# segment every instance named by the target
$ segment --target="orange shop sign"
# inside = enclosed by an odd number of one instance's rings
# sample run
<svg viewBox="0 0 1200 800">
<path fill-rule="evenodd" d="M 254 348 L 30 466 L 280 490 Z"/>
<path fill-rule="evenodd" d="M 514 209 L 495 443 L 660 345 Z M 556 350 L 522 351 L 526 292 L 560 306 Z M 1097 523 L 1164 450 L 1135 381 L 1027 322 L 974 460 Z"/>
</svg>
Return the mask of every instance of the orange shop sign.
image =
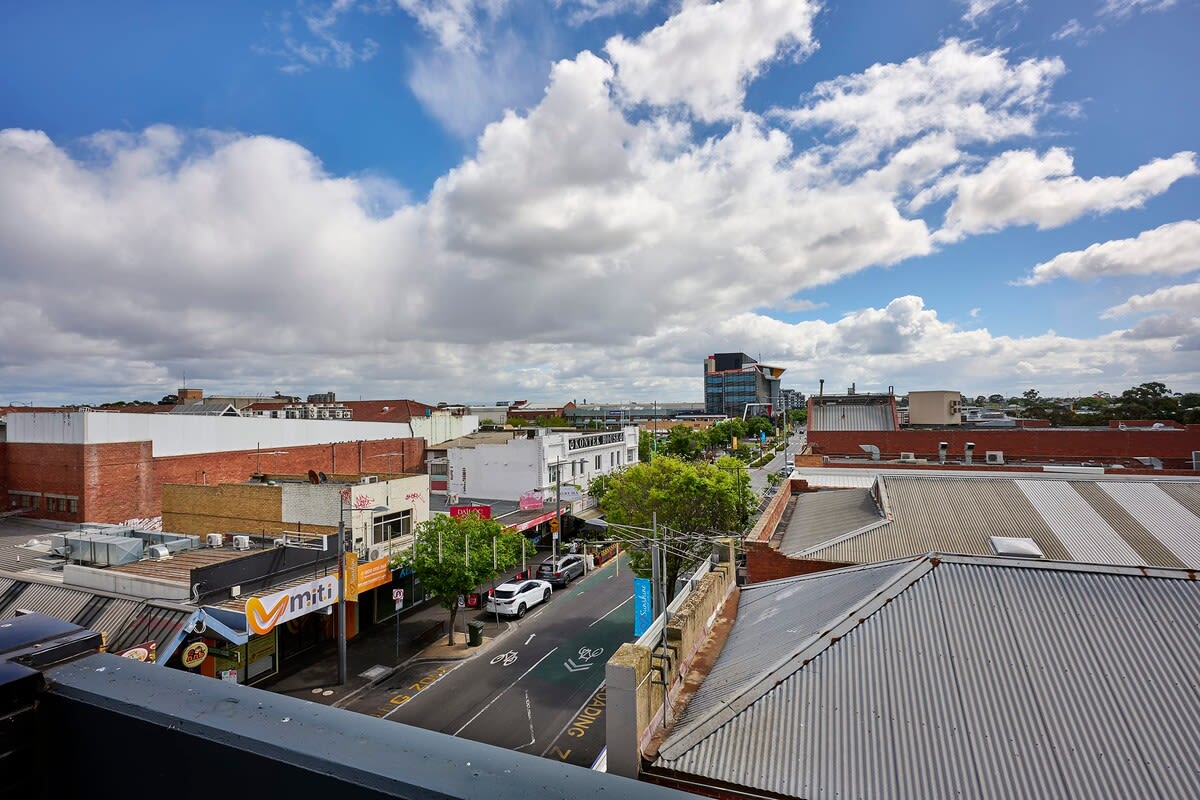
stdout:
<svg viewBox="0 0 1200 800">
<path fill-rule="evenodd" d="M 338 579 L 332 575 L 324 577 L 261 597 L 251 597 L 246 602 L 245 609 L 247 629 L 257 635 L 265 635 L 279 624 L 336 603 L 338 599 Z"/>
<path fill-rule="evenodd" d="M 358 567 L 356 594 L 389 583 L 392 577 L 388 558 L 381 558 L 368 562 L 360 563 Z"/>
</svg>

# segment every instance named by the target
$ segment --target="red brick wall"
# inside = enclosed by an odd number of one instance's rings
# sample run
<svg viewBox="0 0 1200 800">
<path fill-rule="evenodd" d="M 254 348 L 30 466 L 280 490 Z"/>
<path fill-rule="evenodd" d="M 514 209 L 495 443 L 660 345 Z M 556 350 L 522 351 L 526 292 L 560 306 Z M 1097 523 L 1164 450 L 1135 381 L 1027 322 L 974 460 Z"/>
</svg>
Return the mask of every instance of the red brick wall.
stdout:
<svg viewBox="0 0 1200 800">
<path fill-rule="evenodd" d="M 75 515 L 47 513 L 43 502 L 39 511 L 29 516 L 77 521 L 114 522 L 161 515 L 161 488 L 164 483 L 187 484 L 234 483 L 244 481 L 256 472 L 281 475 L 304 475 L 310 470 L 335 474 L 424 472 L 424 438 L 406 438 L 364 442 L 353 442 L 272 449 L 268 451 L 249 450 L 154 458 L 150 441 L 95 445 L 3 444 L 3 473 L 8 475 L 6 489 L 46 492 L 79 496 L 79 513 Z M 7 492 L 2 500 L 7 508 Z"/>
<path fill-rule="evenodd" d="M 746 542 L 746 567 L 747 583 L 756 583 L 818 572 L 848 566 L 847 564 L 788 557 L 764 542 Z"/>
<path fill-rule="evenodd" d="M 981 464 L 987 450 L 1003 451 L 1006 463 L 1023 459 L 1039 461 L 1073 459 L 1129 460 L 1138 457 L 1156 457 L 1162 460 L 1165 468 L 1190 469 L 1192 451 L 1200 449 L 1200 425 L 1188 425 L 1185 430 L 1121 430 L 1108 428 L 1078 429 L 953 429 L 846 432 L 842 431 L 813 431 L 809 433 L 809 442 L 824 455 L 863 457 L 859 444 L 873 444 L 880 448 L 882 459 L 897 459 L 902 452 L 912 452 L 917 457 L 937 461 L 939 441 L 949 443 L 947 459 L 962 460 L 965 442 L 975 442 L 974 461 Z"/>
<path fill-rule="evenodd" d="M 6 442 L 0 441 L 0 510 L 4 510 L 7 506 L 7 497 L 6 493 L 8 488 L 7 465 L 8 461 L 7 446 Z"/>
</svg>

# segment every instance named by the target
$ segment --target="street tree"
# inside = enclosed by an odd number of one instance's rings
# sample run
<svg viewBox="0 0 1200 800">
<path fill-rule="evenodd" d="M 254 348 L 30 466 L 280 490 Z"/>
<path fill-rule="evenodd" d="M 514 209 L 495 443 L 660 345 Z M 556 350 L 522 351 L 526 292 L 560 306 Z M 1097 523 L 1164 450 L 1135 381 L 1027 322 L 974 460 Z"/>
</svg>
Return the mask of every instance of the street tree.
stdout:
<svg viewBox="0 0 1200 800">
<path fill-rule="evenodd" d="M 643 429 L 639 430 L 638 443 L 638 460 L 642 462 L 647 462 L 652 460 L 655 450 L 655 445 L 654 434 L 648 430 Z"/>
<path fill-rule="evenodd" d="M 473 514 L 455 518 L 440 514 L 417 526 L 414 545 L 394 560 L 393 567 L 411 566 L 415 577 L 438 603 L 449 612 L 449 644 L 455 644 L 455 624 L 458 611 L 458 598 L 470 593 L 519 562 L 521 556 L 522 534 L 507 532 L 498 522 Z"/>
<path fill-rule="evenodd" d="M 673 596 L 676 580 L 686 570 L 711 553 L 711 540 L 722 532 L 741 530 L 746 509 L 753 508 L 756 501 L 743 465 L 732 459 L 719 459 L 716 464 L 692 462 L 661 455 L 650 463 L 640 463 L 591 483 L 589 492 L 596 497 L 608 523 L 611 537 L 626 540 L 633 570 L 644 578 L 651 575 L 649 531 L 656 517 L 666 555 L 663 579 L 668 603 Z M 619 526 L 630 526 L 646 530 L 626 531 Z"/>
<path fill-rule="evenodd" d="M 673 456 L 688 461 L 695 461 L 700 457 L 705 447 L 706 441 L 703 434 L 685 425 L 677 425 L 671 428 L 666 439 L 659 448 L 662 454 Z"/>
</svg>

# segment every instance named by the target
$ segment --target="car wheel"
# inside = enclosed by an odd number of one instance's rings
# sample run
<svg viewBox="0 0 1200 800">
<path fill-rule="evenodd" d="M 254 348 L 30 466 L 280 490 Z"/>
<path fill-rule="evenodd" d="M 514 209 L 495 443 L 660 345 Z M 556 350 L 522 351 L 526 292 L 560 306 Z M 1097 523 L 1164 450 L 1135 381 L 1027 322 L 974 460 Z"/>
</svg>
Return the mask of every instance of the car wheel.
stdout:
<svg viewBox="0 0 1200 800">
<path fill-rule="evenodd" d="M 551 595 L 551 589 L 545 589 L 542 598 L 542 602 L 547 602 Z"/>
<path fill-rule="evenodd" d="M 517 608 L 516 613 L 517 618 L 523 618 L 526 612 L 526 607 L 524 603 L 520 603 Z"/>
</svg>

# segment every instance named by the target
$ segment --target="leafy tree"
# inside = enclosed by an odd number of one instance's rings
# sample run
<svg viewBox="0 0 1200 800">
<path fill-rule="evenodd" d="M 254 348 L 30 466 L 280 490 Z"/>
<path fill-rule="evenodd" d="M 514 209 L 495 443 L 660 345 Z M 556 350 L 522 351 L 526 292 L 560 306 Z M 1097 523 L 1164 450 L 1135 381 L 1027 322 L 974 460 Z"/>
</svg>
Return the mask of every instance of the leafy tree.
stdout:
<svg viewBox="0 0 1200 800">
<path fill-rule="evenodd" d="M 807 420 L 807 407 L 803 408 L 791 409 L 787 411 L 787 418 L 789 422 L 796 423 L 805 423 Z"/>
<path fill-rule="evenodd" d="M 688 461 L 694 461 L 699 458 L 706 444 L 703 434 L 684 425 L 676 425 L 670 429 L 669 433 L 659 450 L 663 454 L 673 456 Z"/>
<path fill-rule="evenodd" d="M 739 419 L 729 419 L 718 423 L 709 428 L 706 433 L 709 446 L 713 448 L 732 447 L 732 442 L 735 437 L 740 440 L 745 438 L 747 432 L 746 423 Z"/>
<path fill-rule="evenodd" d="M 543 416 L 537 418 L 536 423 L 539 427 L 549 428 L 550 427 L 569 427 L 572 425 L 566 419 L 560 416 Z"/>
<path fill-rule="evenodd" d="M 745 424 L 747 436 L 757 439 L 763 433 L 770 435 L 773 433 L 773 426 L 770 420 L 764 417 L 750 417 Z"/>
<path fill-rule="evenodd" d="M 987 402 L 993 404 L 1005 404 L 1005 399 L 1004 395 L 996 393 L 998 394 L 992 394 L 987 397 Z"/>
<path fill-rule="evenodd" d="M 455 644 L 455 622 L 458 611 L 457 598 L 475 591 L 477 587 L 517 564 L 521 553 L 521 534 L 508 532 L 496 521 L 481 518 L 477 513 L 455 518 L 440 514 L 417 526 L 414 547 L 393 559 L 393 568 L 410 564 L 416 578 L 442 607 L 449 611 L 449 644 Z"/>
<path fill-rule="evenodd" d="M 642 462 L 648 462 L 652 460 L 655 447 L 654 434 L 650 431 L 644 429 L 639 431 L 638 444 L 638 459 Z"/>
<path fill-rule="evenodd" d="M 177 394 L 169 394 L 162 397 L 158 403 L 160 405 L 175 405 L 179 402 Z"/>
<path fill-rule="evenodd" d="M 508 424 L 512 427 L 525 427 L 530 426 L 530 422 L 528 420 L 518 417 L 510 417 L 508 420 Z"/>
<path fill-rule="evenodd" d="M 743 465 L 731 459 L 719 459 L 717 463 L 692 462 L 661 455 L 649 463 L 640 463 L 591 483 L 589 490 L 597 499 L 610 525 L 609 533 L 628 542 L 632 567 L 638 575 L 651 575 L 649 532 L 639 530 L 622 531 L 620 525 L 651 529 L 655 513 L 666 552 L 664 581 L 668 602 L 674 595 L 675 582 L 684 570 L 709 554 L 714 531 L 741 531 L 746 510 L 754 507 L 756 501 Z"/>
</svg>

